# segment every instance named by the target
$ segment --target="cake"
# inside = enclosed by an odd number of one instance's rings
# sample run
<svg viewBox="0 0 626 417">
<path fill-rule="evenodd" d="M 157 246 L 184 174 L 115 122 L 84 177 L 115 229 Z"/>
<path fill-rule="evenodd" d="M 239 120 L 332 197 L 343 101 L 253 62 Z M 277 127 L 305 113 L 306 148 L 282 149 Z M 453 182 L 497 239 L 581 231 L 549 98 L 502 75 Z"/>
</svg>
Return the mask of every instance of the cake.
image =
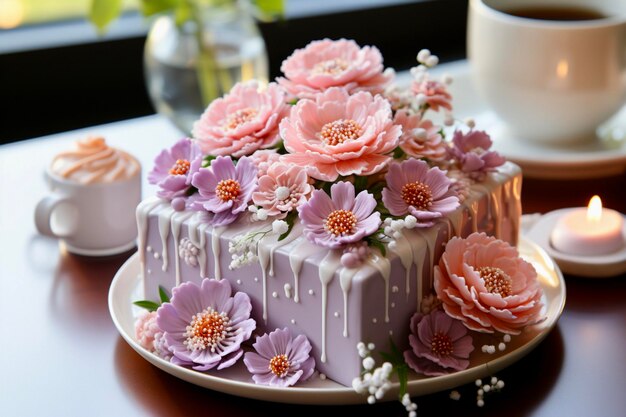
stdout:
<svg viewBox="0 0 626 417">
<path fill-rule="evenodd" d="M 259 335 L 254 346 L 262 357 L 262 344 L 290 334 L 310 357 L 298 373 L 287 373 L 294 361 L 286 353 L 269 358 L 269 376 L 259 377 L 254 370 L 261 357 L 244 356 L 255 382 L 284 386 L 311 375 L 312 361 L 319 374 L 345 385 L 354 384 L 371 352 L 366 346 L 388 349 L 390 341 L 401 351 L 415 349 L 410 333 L 432 310 L 466 330 L 514 334 L 537 318 L 541 293 L 526 266 L 520 268 L 528 279 L 523 285 L 515 285 L 516 274 L 500 264 L 474 268 L 490 297 L 518 295 L 525 300 L 510 311 L 523 311 L 511 319 L 506 313 L 490 316 L 489 307 L 474 313 L 448 281 L 457 279 L 452 251 L 441 259 L 451 238 L 455 248 L 491 246 L 510 257 L 519 236 L 521 169 L 489 149 L 492 143 L 486 133 L 475 129 L 472 121 L 458 125 L 449 114 L 452 108 L 446 82 L 430 78 L 428 71 L 438 60 L 426 50 L 420 53 L 410 89 L 390 88 L 393 72 L 383 71 L 381 54 L 373 47 L 361 48 L 352 41 L 321 40 L 293 53 L 283 64 L 284 77 L 266 86 L 253 82 L 240 83 L 225 97 L 215 100 L 193 127 L 193 138 L 182 140 L 159 155 L 149 179 L 160 188 L 156 196 L 144 200 L 137 208 L 138 246 L 145 299 L 167 301 L 157 312 L 172 316 L 153 320 L 152 334 L 143 345 L 174 362 L 203 370 L 230 366 L 244 354 L 239 350 L 227 348 L 222 359 L 214 355 L 229 328 L 213 307 L 199 307 L 177 334 L 162 338 L 177 316 L 161 289 L 185 288 L 184 292 L 205 291 L 216 282 L 249 304 L 254 327 L 246 325 L 232 334 Z M 471 350 L 467 348 L 462 359 L 453 366 L 436 358 L 437 366 L 452 372 L 464 364 Z M 199 339 L 212 342 L 212 360 L 195 361 L 206 347 Z M 443 112 L 447 131 L 424 116 L 429 113 Z M 145 317 L 138 326 L 139 338 L 147 331 Z M 174 298 L 183 299 L 183 291 L 174 291 Z M 181 357 L 174 351 L 188 349 Z"/>
</svg>

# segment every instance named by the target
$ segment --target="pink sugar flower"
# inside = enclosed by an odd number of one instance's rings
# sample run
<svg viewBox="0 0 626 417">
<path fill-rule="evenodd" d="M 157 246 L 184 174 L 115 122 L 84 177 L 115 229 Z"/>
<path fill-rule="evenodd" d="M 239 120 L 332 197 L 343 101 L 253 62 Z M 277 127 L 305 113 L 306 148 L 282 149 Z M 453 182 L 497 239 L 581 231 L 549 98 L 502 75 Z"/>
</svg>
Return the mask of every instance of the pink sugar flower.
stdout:
<svg viewBox="0 0 626 417">
<path fill-rule="evenodd" d="M 354 185 L 348 182 L 339 182 L 332 185 L 330 196 L 322 190 L 315 190 L 308 201 L 298 208 L 300 220 L 304 226 L 304 234 L 308 240 L 315 244 L 334 249 L 342 247 L 348 244 L 357 242 L 377 231 L 381 223 L 379 212 L 374 212 L 376 201 L 371 193 L 362 190 L 355 198 L 355 190 Z"/>
<path fill-rule="evenodd" d="M 156 320 L 157 316 L 155 311 L 150 312 L 146 312 L 138 317 L 135 322 L 135 337 L 140 345 L 149 351 L 153 351 L 154 346 L 153 346 L 156 335 L 161 332 Z"/>
<path fill-rule="evenodd" d="M 306 168 L 309 175 L 315 179 L 332 182 L 340 176 L 358 175 L 367 176 L 381 171 L 393 159 L 388 154 L 397 146 L 402 127 L 392 124 L 390 103 L 381 96 L 374 97 L 370 93 L 360 92 L 350 96 L 345 90 L 338 88 L 330 88 L 312 100 L 300 100 L 291 110 L 290 116 L 281 121 L 280 130 L 288 154 L 282 157 L 282 161 Z"/>
<path fill-rule="evenodd" d="M 469 364 L 469 355 L 474 349 L 472 338 L 468 333 L 467 328 L 459 321 L 452 318 L 440 310 L 435 310 L 427 315 L 416 313 L 411 317 L 409 341 L 411 349 L 404 352 L 405 362 L 416 372 L 429 376 L 439 376 L 466 369 Z"/>
<path fill-rule="evenodd" d="M 425 96 L 425 102 L 431 110 L 438 111 L 442 108 L 452 111 L 452 96 L 448 91 L 446 85 L 438 81 L 432 80 L 426 78 L 421 81 L 415 81 L 412 85 L 412 91 L 417 95 L 421 94 Z"/>
<path fill-rule="evenodd" d="M 250 157 L 257 168 L 258 176 L 259 178 L 266 175 L 268 168 L 273 164 L 280 160 L 281 156 L 276 149 L 266 149 L 264 150 L 259 150 L 253 153 Z"/>
<path fill-rule="evenodd" d="M 468 174 L 469 177 L 476 180 L 482 180 L 488 172 L 494 171 L 496 167 L 500 166 L 506 162 L 506 159 L 496 152 L 490 150 L 493 141 L 485 131 L 471 130 L 465 134 L 457 129 L 453 136 L 453 145 L 449 150 L 449 156 L 459 162 L 462 171 Z"/>
<path fill-rule="evenodd" d="M 432 121 L 423 119 L 420 114 L 412 114 L 408 111 L 403 109 L 396 112 L 394 119 L 394 123 L 402 126 L 402 135 L 400 138 L 400 148 L 408 155 L 417 158 L 426 158 L 433 161 L 442 161 L 447 155 L 448 146 L 440 133 L 441 128 L 433 124 Z"/>
<path fill-rule="evenodd" d="M 542 291 L 537 279 L 537 273 L 531 264 L 520 258 L 516 248 L 503 241 L 490 237 L 483 233 L 473 233 L 465 239 L 455 237 L 448 242 L 444 253 L 435 269 L 434 285 L 438 298 L 442 300 L 446 313 L 452 317 L 461 320 L 466 327 L 472 330 L 489 333 L 496 331 L 509 334 L 519 334 L 521 329 L 540 321 Z"/>
<path fill-rule="evenodd" d="M 192 133 L 204 153 L 216 156 L 231 156 L 237 158 L 251 154 L 257 150 L 269 148 L 275 145 L 279 140 L 278 128 L 280 120 L 288 113 L 289 107 L 286 103 L 285 93 L 277 84 L 271 83 L 264 89 L 255 80 L 236 84 L 229 94 L 215 100 L 210 104 L 201 117 L 193 126 Z"/>
<path fill-rule="evenodd" d="M 410 214 L 417 218 L 417 227 L 429 227 L 434 224 L 434 220 L 456 209 L 459 205 L 458 195 L 450 188 L 452 183 L 442 170 L 436 167 L 430 168 L 424 160 L 408 159 L 400 163 L 391 164 L 385 178 L 388 186 L 382 190 L 382 198 L 385 206 L 393 216 L 401 216 Z"/>
<path fill-rule="evenodd" d="M 335 41 L 327 39 L 310 42 L 304 49 L 298 49 L 282 63 L 281 70 L 286 77 L 277 79 L 278 83 L 286 89 L 288 93 L 299 98 L 312 98 L 331 87 L 343 87 L 350 93 L 361 91 L 367 91 L 373 94 L 381 94 L 394 78 L 394 72 L 390 69 L 383 71 L 382 55 L 377 48 L 368 46 L 361 48 L 352 40 L 341 39 Z"/>
<path fill-rule="evenodd" d="M 267 211 L 268 216 L 279 216 L 283 217 L 289 212 L 306 202 L 306 198 L 313 188 L 308 182 L 308 177 L 305 170 L 300 167 L 281 163 L 275 163 L 268 168 L 266 175 L 260 177 L 258 183 L 258 190 L 251 195 L 254 203 Z"/>
</svg>

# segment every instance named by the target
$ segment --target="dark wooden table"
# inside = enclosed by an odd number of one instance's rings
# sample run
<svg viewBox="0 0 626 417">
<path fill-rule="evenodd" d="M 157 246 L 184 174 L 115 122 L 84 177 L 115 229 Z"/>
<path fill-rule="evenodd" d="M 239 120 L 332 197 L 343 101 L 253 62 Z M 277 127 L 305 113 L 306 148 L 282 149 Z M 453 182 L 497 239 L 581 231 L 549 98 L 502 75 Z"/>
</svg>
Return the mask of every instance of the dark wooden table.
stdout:
<svg viewBox="0 0 626 417">
<path fill-rule="evenodd" d="M 243 399 L 206 390 L 182 381 L 155 368 L 133 351 L 119 335 L 110 318 L 107 305 L 107 293 L 114 274 L 131 253 L 100 259 L 69 255 L 55 240 L 37 235 L 33 222 L 33 207 L 46 190 L 42 171 L 53 155 L 88 133 L 104 134 L 111 143 L 139 156 L 147 171 L 158 150 L 172 143 L 179 134 L 163 120 L 155 116 L 0 147 L 0 416 L 72 416 L 95 415 L 126 416 L 153 415 L 269 416 L 306 414 L 400 416 L 407 414 L 398 403 L 337 407 L 287 405 Z M 484 409 L 475 406 L 476 387 L 469 385 L 458 389 L 462 396 L 458 403 L 449 399 L 448 392 L 417 398 L 419 416 L 465 415 L 604 416 L 626 416 L 626 276 L 596 280 L 566 276 L 567 303 L 557 326 L 532 353 L 497 375 L 507 383 L 502 392 L 487 397 Z M 591 195 L 598 192 L 607 206 L 626 213 L 626 175 L 604 179 L 577 181 L 525 180 L 522 200 L 526 212 L 542 212 L 564 207 L 585 205 Z M 153 189 L 145 187 L 144 196 L 153 193 Z"/>
</svg>

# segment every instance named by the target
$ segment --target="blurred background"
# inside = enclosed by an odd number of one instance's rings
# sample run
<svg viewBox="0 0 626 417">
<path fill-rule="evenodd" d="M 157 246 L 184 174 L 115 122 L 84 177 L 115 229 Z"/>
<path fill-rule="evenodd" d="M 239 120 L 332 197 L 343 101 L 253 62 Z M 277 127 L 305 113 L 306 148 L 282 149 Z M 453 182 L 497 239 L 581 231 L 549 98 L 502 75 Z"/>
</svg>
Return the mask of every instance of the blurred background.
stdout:
<svg viewBox="0 0 626 417">
<path fill-rule="evenodd" d="M 139 0 L 121 0 L 121 16 L 110 24 L 104 32 L 99 32 L 87 18 L 93 0 L 0 0 L 0 143 L 6 143 L 58 132 L 156 113 L 147 91 L 144 72 L 144 47 L 154 16 L 147 18 L 139 11 Z M 282 17 L 268 21 L 255 20 L 266 46 L 270 79 L 279 75 L 281 62 L 296 48 L 301 48 L 313 40 L 326 37 L 354 39 L 359 45 L 375 45 L 381 50 L 387 66 L 402 70 L 415 65 L 415 55 L 420 48 L 428 47 L 444 61 L 465 58 L 467 0 L 284 0 Z"/>
</svg>

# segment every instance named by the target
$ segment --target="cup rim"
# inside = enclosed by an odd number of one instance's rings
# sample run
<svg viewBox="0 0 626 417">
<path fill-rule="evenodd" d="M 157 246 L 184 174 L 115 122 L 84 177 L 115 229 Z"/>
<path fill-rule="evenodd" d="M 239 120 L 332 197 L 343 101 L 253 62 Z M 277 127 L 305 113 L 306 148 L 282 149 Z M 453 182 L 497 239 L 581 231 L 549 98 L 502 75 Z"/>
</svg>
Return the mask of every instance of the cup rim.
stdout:
<svg viewBox="0 0 626 417">
<path fill-rule="evenodd" d="M 517 16 L 505 12 L 494 8 L 485 3 L 485 0 L 470 0 L 470 7 L 480 11 L 508 23 L 539 28 L 559 30 L 580 29 L 596 29 L 607 28 L 620 25 L 626 23 L 626 14 L 620 15 L 612 15 L 597 19 L 575 21 L 555 20 L 546 20 Z"/>
<path fill-rule="evenodd" d="M 133 181 L 137 181 L 137 177 L 141 182 L 141 165 L 135 175 L 125 179 L 112 181 L 108 182 L 99 182 L 87 184 L 83 184 L 75 181 L 69 180 L 60 176 L 53 171 L 50 163 L 46 168 L 45 173 L 47 177 L 55 181 L 64 185 L 79 187 L 100 188 L 104 187 L 108 187 L 116 185 L 122 185 Z"/>
</svg>

